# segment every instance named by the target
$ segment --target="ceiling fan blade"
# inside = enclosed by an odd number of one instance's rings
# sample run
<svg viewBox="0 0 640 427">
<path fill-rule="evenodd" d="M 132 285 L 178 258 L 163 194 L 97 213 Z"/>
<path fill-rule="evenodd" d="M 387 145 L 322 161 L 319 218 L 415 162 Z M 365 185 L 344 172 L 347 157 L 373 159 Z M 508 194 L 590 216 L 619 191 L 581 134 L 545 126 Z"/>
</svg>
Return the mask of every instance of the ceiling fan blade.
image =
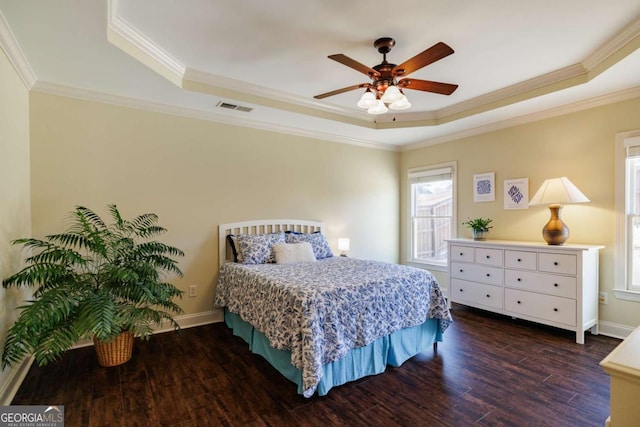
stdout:
<svg viewBox="0 0 640 427">
<path fill-rule="evenodd" d="M 371 85 L 368 83 L 362 83 L 364 84 L 360 84 L 347 87 L 339 89 L 329 92 L 314 96 L 315 99 L 321 99 L 339 94 L 350 91 L 360 88 L 370 87 Z"/>
<path fill-rule="evenodd" d="M 371 77 L 377 77 L 381 74 L 379 72 L 343 54 L 335 54 L 327 56 L 329 58 Z"/>
<path fill-rule="evenodd" d="M 424 80 L 408 78 L 406 78 L 399 81 L 397 85 L 402 88 L 431 92 L 445 95 L 449 95 L 455 91 L 459 85 Z"/>
<path fill-rule="evenodd" d="M 446 44 L 442 42 L 439 42 L 410 59 L 395 67 L 392 71 L 395 76 L 400 76 L 407 75 L 417 70 L 441 59 L 454 53 L 454 50 Z"/>
</svg>

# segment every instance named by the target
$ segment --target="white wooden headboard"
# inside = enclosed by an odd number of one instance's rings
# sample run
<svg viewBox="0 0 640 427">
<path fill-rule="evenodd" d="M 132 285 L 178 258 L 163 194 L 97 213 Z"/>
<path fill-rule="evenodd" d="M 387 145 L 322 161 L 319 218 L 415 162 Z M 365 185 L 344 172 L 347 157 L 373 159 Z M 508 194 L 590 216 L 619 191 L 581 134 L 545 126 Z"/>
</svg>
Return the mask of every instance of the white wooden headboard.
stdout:
<svg viewBox="0 0 640 427">
<path fill-rule="evenodd" d="M 220 267 L 224 262 L 234 260 L 229 247 L 228 249 L 226 236 L 230 234 L 248 234 L 250 235 L 272 233 L 282 231 L 293 231 L 305 233 L 311 233 L 319 231 L 324 234 L 324 223 L 316 221 L 285 219 L 271 219 L 267 220 L 257 220 L 223 224 L 219 224 L 219 263 Z"/>
</svg>

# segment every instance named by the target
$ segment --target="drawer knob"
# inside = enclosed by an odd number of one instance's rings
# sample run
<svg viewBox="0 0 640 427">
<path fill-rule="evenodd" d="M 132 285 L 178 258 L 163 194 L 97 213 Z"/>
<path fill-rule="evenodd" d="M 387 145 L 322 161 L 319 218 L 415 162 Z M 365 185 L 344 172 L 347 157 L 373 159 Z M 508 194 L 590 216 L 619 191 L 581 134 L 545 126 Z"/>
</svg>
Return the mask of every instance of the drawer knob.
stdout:
<svg viewBox="0 0 640 427">
<path fill-rule="evenodd" d="M 463 252 L 459 252 L 461 253 L 458 255 L 463 256 Z"/>
<path fill-rule="evenodd" d="M 486 276 L 489 277 L 490 277 L 490 273 L 487 273 Z"/>
<path fill-rule="evenodd" d="M 555 267 L 556 266 L 558 265 L 558 262 L 557 261 L 553 263 Z"/>
<path fill-rule="evenodd" d="M 463 269 L 458 270 L 462 273 L 463 271 Z"/>
<path fill-rule="evenodd" d="M 517 262 L 521 262 L 521 259 L 519 258 L 518 257 Z"/>
<path fill-rule="evenodd" d="M 490 298 L 490 294 L 486 294 L 486 297 L 489 298 Z"/>
<path fill-rule="evenodd" d="M 553 310 L 554 312 L 558 312 L 558 308 L 554 308 Z"/>
<path fill-rule="evenodd" d="M 463 289 L 459 289 L 459 292 L 463 292 L 464 290 Z"/>
<path fill-rule="evenodd" d="M 489 259 L 490 257 L 490 255 L 486 255 L 486 259 Z"/>
<path fill-rule="evenodd" d="M 521 278 L 517 278 L 517 281 L 520 282 L 521 282 Z"/>
<path fill-rule="evenodd" d="M 558 287 L 559 286 L 558 283 L 554 283 L 554 287 Z"/>
<path fill-rule="evenodd" d="M 517 304 L 521 304 L 521 301 L 519 300 L 518 299 Z"/>
</svg>

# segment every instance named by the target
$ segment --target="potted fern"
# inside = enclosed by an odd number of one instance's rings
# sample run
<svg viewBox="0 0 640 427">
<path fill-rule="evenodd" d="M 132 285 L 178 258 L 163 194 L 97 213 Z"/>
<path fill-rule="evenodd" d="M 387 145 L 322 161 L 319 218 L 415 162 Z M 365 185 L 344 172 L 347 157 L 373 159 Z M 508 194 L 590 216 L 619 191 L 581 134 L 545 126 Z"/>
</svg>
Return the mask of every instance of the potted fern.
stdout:
<svg viewBox="0 0 640 427">
<path fill-rule="evenodd" d="M 182 273 L 173 257 L 184 256 L 182 250 L 150 239 L 165 232 L 164 228 L 157 225 L 158 216 L 150 213 L 140 215 L 129 221 L 122 218 L 116 206 L 112 204 L 107 207 L 113 222 L 107 225 L 93 210 L 78 205 L 70 215 L 71 222 L 67 230 L 59 234 L 48 235 L 44 239 L 24 238 L 11 242 L 31 251 L 24 269 L 2 281 L 3 288 L 25 286 L 33 289 L 33 300 L 18 308 L 22 310 L 17 320 L 8 332 L 2 354 L 2 368 L 20 361 L 25 355 L 33 353 L 36 362 L 41 366 L 54 361 L 81 339 L 94 339 L 99 363 L 103 366 L 114 366 L 130 360 L 134 337 L 148 338 L 153 332 L 152 326 L 167 321 L 177 330 L 179 326 L 170 313 L 181 314 L 182 310 L 173 300 L 184 293 L 163 279 L 166 274 L 174 274 L 182 278 Z"/>
<path fill-rule="evenodd" d="M 493 227 L 490 225 L 493 219 L 487 218 L 478 217 L 473 219 L 470 218 L 466 221 L 461 224 L 465 225 L 465 226 L 472 229 L 473 235 L 473 240 L 485 240 L 485 234 Z"/>
</svg>

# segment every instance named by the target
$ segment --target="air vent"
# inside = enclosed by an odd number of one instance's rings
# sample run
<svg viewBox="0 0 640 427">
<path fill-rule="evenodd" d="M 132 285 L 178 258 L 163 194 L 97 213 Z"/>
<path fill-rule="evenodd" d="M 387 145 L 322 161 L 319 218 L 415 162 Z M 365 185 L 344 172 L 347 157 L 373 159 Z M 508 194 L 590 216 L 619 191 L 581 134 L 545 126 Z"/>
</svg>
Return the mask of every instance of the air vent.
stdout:
<svg viewBox="0 0 640 427">
<path fill-rule="evenodd" d="M 252 111 L 253 108 L 242 106 L 240 106 L 233 104 L 221 101 L 216 104 L 216 107 L 228 109 L 232 110 L 236 110 L 244 112 L 248 112 Z"/>
</svg>

